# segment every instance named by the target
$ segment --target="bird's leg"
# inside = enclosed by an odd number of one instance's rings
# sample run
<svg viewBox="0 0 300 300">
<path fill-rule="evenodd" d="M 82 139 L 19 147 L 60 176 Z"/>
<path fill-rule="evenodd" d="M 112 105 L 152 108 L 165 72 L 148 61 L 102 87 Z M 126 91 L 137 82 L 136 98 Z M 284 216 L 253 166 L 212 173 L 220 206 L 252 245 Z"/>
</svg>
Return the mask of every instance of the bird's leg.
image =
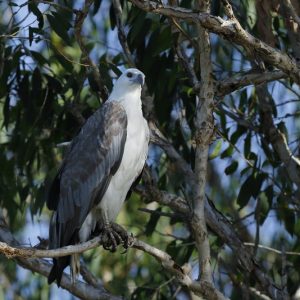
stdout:
<svg viewBox="0 0 300 300">
<path fill-rule="evenodd" d="M 118 245 L 122 243 L 124 248 L 126 249 L 131 246 L 133 242 L 133 238 L 131 234 L 130 237 L 124 228 L 123 228 L 119 225 L 115 223 L 111 222 L 109 222 L 107 217 L 108 216 L 104 215 L 104 220 L 105 220 L 100 226 L 100 232 L 102 239 L 102 244 L 104 249 L 109 250 L 113 253 L 115 251 Z"/>
<path fill-rule="evenodd" d="M 114 229 L 111 222 L 109 220 L 106 212 L 104 210 L 103 213 L 103 221 L 101 231 L 100 230 L 101 233 L 103 248 L 112 252 L 116 251 L 117 246 L 121 243 L 122 243 L 122 239 L 118 232 L 114 230 Z"/>
<path fill-rule="evenodd" d="M 122 242 L 122 240 L 118 233 L 114 231 L 114 230 L 111 225 L 112 224 L 108 222 L 104 224 L 101 234 L 103 243 L 103 248 L 112 252 L 116 251 L 117 246 Z"/>
<path fill-rule="evenodd" d="M 131 246 L 132 246 L 133 242 L 133 235 L 131 234 L 129 235 L 128 233 L 123 227 L 116 223 L 111 223 L 111 227 L 113 228 L 114 232 L 116 232 L 121 239 L 122 243 L 124 248 L 127 249 Z"/>
</svg>

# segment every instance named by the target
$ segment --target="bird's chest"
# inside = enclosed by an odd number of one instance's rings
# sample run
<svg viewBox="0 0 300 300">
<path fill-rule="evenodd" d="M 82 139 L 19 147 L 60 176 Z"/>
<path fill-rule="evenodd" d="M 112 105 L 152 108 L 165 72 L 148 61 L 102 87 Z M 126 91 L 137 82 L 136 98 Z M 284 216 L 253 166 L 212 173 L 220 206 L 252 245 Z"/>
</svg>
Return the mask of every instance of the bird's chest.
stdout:
<svg viewBox="0 0 300 300">
<path fill-rule="evenodd" d="M 132 182 L 138 176 L 142 169 L 144 165 L 145 161 L 147 157 L 147 153 L 149 136 L 148 128 L 144 119 L 140 118 L 136 120 L 131 120 L 128 122 L 127 133 L 127 137 L 126 141 L 123 155 L 119 170 L 125 175 L 124 181 L 126 177 Z"/>
</svg>

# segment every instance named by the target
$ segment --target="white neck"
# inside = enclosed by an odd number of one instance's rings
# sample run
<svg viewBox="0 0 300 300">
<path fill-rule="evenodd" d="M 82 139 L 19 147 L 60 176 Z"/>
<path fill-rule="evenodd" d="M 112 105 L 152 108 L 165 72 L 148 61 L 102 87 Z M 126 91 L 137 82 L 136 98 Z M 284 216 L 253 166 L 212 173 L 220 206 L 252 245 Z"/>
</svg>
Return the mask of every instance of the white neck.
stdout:
<svg viewBox="0 0 300 300">
<path fill-rule="evenodd" d="M 121 104 L 124 108 L 129 118 L 134 114 L 141 113 L 142 116 L 142 112 L 141 93 L 141 87 L 134 87 L 136 88 L 128 89 L 124 94 L 124 89 L 113 89 L 112 92 L 109 97 L 108 101 L 115 101 Z"/>
</svg>

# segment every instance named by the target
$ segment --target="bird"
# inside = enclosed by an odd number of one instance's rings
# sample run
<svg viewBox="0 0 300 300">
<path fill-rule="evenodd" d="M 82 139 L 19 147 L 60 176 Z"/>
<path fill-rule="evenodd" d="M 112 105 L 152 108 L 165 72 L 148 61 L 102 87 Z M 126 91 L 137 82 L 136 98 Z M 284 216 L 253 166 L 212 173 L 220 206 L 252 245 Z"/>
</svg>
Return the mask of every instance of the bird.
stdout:
<svg viewBox="0 0 300 300">
<path fill-rule="evenodd" d="M 117 245 L 121 243 L 128 247 L 128 236 L 125 230 L 114 222 L 120 211 L 123 203 L 133 184 L 137 181 L 144 167 L 147 157 L 150 134 L 148 124 L 142 113 L 141 91 L 145 81 L 145 76 L 139 69 L 130 68 L 125 70 L 115 82 L 111 93 L 107 101 L 102 104 L 99 109 L 87 119 L 77 135 L 73 139 L 58 171 L 49 189 L 47 200 L 47 207 L 53 211 L 49 226 L 49 249 L 54 249 L 87 241 L 95 234 L 101 234 L 106 241 L 103 247 L 114 251 Z M 48 283 L 56 282 L 59 287 L 65 267 L 71 266 L 71 278 L 74 283 L 79 273 L 80 263 L 78 253 L 70 256 L 53 258 L 53 265 L 48 278 Z"/>
</svg>

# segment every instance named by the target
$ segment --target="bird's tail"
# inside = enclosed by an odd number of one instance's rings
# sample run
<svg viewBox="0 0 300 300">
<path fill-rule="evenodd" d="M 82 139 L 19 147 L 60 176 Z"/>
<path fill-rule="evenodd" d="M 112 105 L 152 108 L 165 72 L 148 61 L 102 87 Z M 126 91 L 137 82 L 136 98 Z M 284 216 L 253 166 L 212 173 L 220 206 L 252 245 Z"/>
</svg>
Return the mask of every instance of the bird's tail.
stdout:
<svg viewBox="0 0 300 300">
<path fill-rule="evenodd" d="M 65 256 L 67 257 L 63 257 L 56 259 L 54 257 L 53 262 L 53 266 L 49 274 L 48 279 L 48 284 L 50 284 L 54 282 L 56 279 L 57 285 L 59 288 L 60 286 L 62 277 L 64 269 L 70 264 L 70 256 Z"/>
</svg>

